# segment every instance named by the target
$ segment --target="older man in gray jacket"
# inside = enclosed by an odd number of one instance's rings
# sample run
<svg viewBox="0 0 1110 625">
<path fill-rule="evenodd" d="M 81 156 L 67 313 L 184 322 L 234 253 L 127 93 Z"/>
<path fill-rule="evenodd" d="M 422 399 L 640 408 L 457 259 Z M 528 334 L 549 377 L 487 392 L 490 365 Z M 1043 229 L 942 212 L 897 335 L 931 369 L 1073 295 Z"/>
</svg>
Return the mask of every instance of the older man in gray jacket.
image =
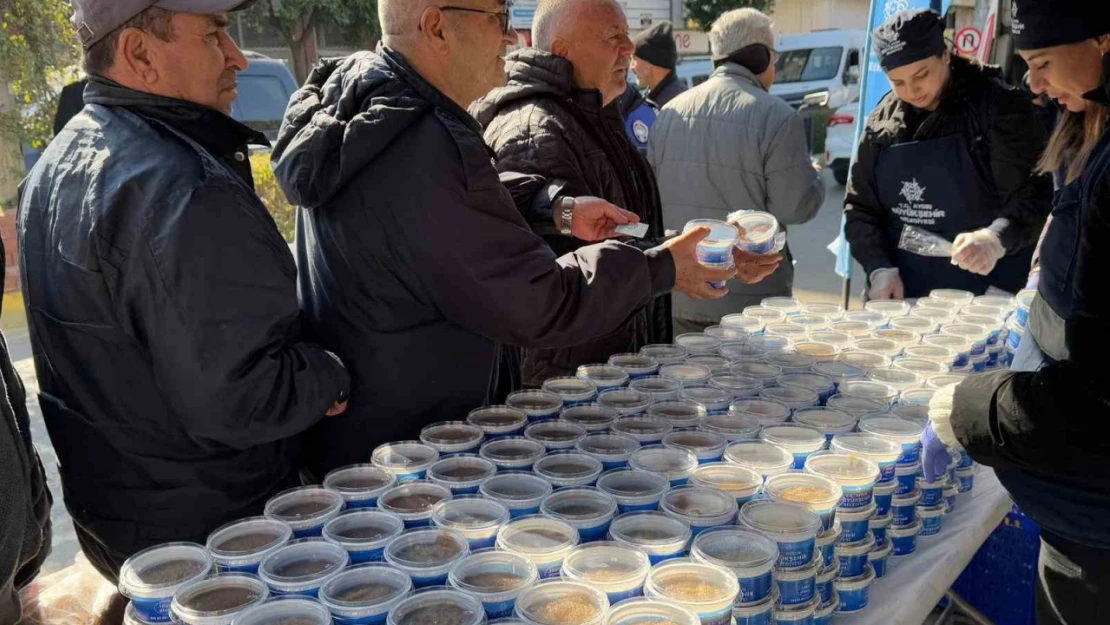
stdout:
<svg viewBox="0 0 1110 625">
<path fill-rule="evenodd" d="M 744 209 L 770 212 L 784 225 L 802 224 L 814 218 L 824 200 L 825 190 L 811 159 L 802 120 L 788 104 L 767 92 L 775 77 L 772 25 L 770 18 L 752 8 L 726 12 L 714 24 L 709 36 L 716 69 L 706 82 L 672 100 L 660 113 L 652 132 L 648 157 L 658 177 L 666 229 L 681 229 L 688 220 L 700 218 L 725 219 L 730 212 Z M 772 296 L 790 296 L 793 284 L 793 264 L 785 261 L 776 273 L 759 284 L 731 286 L 731 294 L 718 301 L 696 301 L 681 295 L 674 296 L 675 333 L 699 331 L 718 322 L 721 317 Z"/>
</svg>

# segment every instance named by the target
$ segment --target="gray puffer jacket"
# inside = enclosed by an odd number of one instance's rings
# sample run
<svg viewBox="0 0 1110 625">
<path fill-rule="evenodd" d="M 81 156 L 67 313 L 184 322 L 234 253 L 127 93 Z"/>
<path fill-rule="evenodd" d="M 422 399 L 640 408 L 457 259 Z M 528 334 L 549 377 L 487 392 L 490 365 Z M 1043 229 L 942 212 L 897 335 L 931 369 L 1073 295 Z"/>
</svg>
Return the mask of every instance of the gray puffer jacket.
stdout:
<svg viewBox="0 0 1110 625">
<path fill-rule="evenodd" d="M 770 212 L 784 225 L 804 224 L 815 217 L 824 200 L 825 188 L 811 162 L 802 120 L 786 102 L 768 93 L 751 71 L 730 62 L 716 69 L 706 82 L 678 96 L 662 109 L 653 127 L 648 157 L 656 173 L 662 199 L 665 228 L 680 230 L 688 220 L 701 218 L 724 219 L 731 212 L 744 209 Z M 758 285 L 744 285 L 734 281 L 729 284 L 730 294 L 719 301 L 696 301 L 677 293 L 674 298 L 675 317 L 693 321 L 715 322 L 722 316 L 758 303 L 765 297 L 790 295 L 794 271 L 788 255 L 780 270 Z"/>
</svg>

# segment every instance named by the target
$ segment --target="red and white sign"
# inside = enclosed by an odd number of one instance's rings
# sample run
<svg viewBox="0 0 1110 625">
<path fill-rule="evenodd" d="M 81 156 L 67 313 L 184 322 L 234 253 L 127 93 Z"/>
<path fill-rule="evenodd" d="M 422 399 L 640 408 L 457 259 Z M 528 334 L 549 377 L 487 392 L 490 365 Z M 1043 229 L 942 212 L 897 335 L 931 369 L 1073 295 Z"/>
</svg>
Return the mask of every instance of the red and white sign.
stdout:
<svg viewBox="0 0 1110 625">
<path fill-rule="evenodd" d="M 990 6 L 983 30 L 983 41 L 978 50 L 978 60 L 983 63 L 989 63 L 996 32 L 999 8 L 999 0 L 991 0 Z"/>
<path fill-rule="evenodd" d="M 697 30 L 675 30 L 673 33 L 679 56 L 706 55 L 710 54 L 710 46 L 707 33 Z"/>
<path fill-rule="evenodd" d="M 982 33 L 977 29 L 973 27 L 967 27 L 958 32 L 955 39 L 955 45 L 958 52 L 965 56 L 975 56 L 980 49 L 982 42 Z"/>
</svg>

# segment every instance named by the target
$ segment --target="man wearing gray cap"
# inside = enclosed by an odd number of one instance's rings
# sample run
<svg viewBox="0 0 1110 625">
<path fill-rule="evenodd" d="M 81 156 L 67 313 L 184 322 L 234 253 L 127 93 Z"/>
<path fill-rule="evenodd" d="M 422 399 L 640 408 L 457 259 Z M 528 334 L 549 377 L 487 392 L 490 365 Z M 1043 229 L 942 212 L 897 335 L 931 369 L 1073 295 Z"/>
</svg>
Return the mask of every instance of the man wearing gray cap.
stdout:
<svg viewBox="0 0 1110 625">
<path fill-rule="evenodd" d="M 254 190 L 247 144 L 266 144 L 264 137 L 228 117 L 236 92 L 236 76 L 248 63 L 226 32 L 227 12 L 242 8 L 243 0 L 74 0 L 74 23 L 82 42 L 89 81 L 83 111 L 69 122 L 44 153 L 22 188 L 19 227 L 23 287 L 45 421 L 60 463 L 64 497 L 84 553 L 99 571 L 114 582 L 125 559 L 143 548 L 170 541 L 204 542 L 209 532 L 230 520 L 261 513 L 269 496 L 298 484 L 299 450 L 293 438 L 326 415 L 342 413 L 350 379 L 341 363 L 332 354 L 303 342 L 296 297 L 296 270 L 290 251 Z"/>
</svg>

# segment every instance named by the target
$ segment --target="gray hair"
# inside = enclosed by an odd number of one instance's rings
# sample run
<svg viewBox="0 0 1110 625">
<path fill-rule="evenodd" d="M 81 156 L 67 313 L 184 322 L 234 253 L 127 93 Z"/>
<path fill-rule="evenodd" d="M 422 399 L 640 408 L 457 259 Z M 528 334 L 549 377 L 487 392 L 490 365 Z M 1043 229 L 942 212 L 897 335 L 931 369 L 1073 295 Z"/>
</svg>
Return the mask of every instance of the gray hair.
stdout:
<svg viewBox="0 0 1110 625">
<path fill-rule="evenodd" d="M 396 37 L 410 35 L 416 32 L 419 26 L 419 21 L 422 14 L 427 7 L 432 5 L 431 0 L 379 0 L 378 5 L 379 20 L 383 37 L 387 45 L 390 37 Z"/>
<path fill-rule="evenodd" d="M 539 49 L 550 52 L 555 39 L 564 35 L 566 30 L 576 17 L 581 16 L 583 10 L 590 5 L 612 5 L 621 6 L 613 0 L 541 0 L 534 15 L 532 29 L 533 47 Z"/>
<path fill-rule="evenodd" d="M 749 45 L 762 44 L 773 50 L 775 44 L 772 30 L 773 24 L 770 17 L 753 8 L 741 8 L 724 13 L 715 21 L 709 34 L 711 52 L 714 57 L 724 57 Z"/>
</svg>

